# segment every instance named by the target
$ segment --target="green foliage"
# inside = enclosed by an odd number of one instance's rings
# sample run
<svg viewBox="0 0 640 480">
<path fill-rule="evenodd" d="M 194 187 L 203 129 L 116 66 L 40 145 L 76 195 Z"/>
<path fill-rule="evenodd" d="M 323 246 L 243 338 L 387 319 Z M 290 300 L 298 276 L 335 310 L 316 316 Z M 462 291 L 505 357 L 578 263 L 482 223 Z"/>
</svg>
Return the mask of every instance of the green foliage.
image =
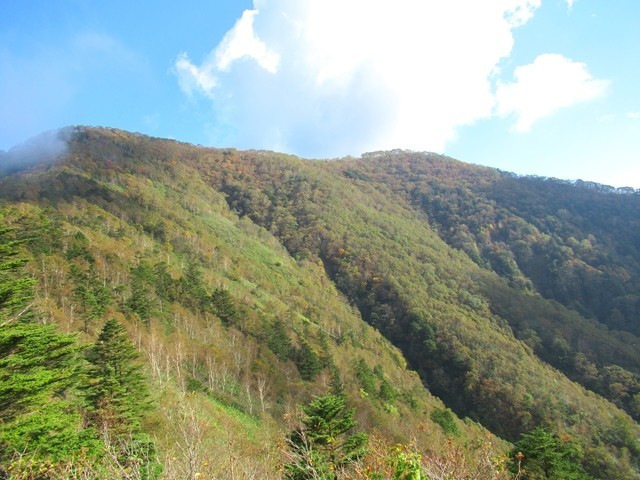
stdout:
<svg viewBox="0 0 640 480">
<path fill-rule="evenodd" d="M 153 268 L 153 284 L 158 297 L 166 301 L 173 301 L 176 296 L 176 288 L 175 283 L 168 270 L 167 264 L 164 262 L 158 262 Z"/>
<path fill-rule="evenodd" d="M 87 373 L 87 384 L 83 387 L 88 405 L 88 423 L 98 430 L 105 441 L 107 449 L 117 452 L 118 463 L 126 469 L 136 468 L 146 472 L 144 478 L 156 478 L 162 470 L 157 461 L 155 444 L 141 429 L 141 418 L 150 405 L 148 387 L 140 365 L 137 361 L 139 355 L 129 338 L 126 330 L 123 325 L 112 319 L 105 323 L 94 345 L 87 350 L 86 356 L 90 366 Z"/>
<path fill-rule="evenodd" d="M 511 453 L 510 471 L 515 474 L 521 473 L 519 478 L 529 480 L 588 480 L 593 477 L 588 476 L 581 465 L 583 454 L 581 448 L 569 438 L 562 438 L 541 428 L 537 428 L 531 432 L 524 434 L 520 440 L 516 442 Z"/>
<path fill-rule="evenodd" d="M 189 258 L 186 271 L 184 276 L 181 280 L 182 294 L 182 300 L 186 303 L 194 307 L 201 309 L 206 308 L 207 304 L 208 296 L 203 277 L 201 264 L 193 258 Z"/>
<path fill-rule="evenodd" d="M 428 476 L 422 472 L 421 465 L 421 457 L 418 453 L 411 451 L 407 448 L 402 446 L 397 446 L 392 453 L 391 461 L 393 469 L 393 480 L 429 480 Z"/>
<path fill-rule="evenodd" d="M 377 379 L 370 367 L 367 364 L 363 358 L 359 358 L 354 362 L 355 376 L 359 381 L 362 388 L 367 394 L 372 396 L 378 394 L 377 387 Z"/>
<path fill-rule="evenodd" d="M 211 304 L 213 312 L 220 318 L 225 325 L 237 324 L 241 319 L 240 311 L 235 301 L 228 290 L 221 288 L 215 289 L 211 297 Z"/>
<path fill-rule="evenodd" d="M 84 427 L 82 418 L 79 411 L 78 405 L 59 397 L 50 397 L 45 404 L 25 411 L 11 422 L 6 423 L 0 430 L 0 458 L 5 461 L 19 453 L 23 454 L 35 462 L 56 462 L 74 460 L 83 456 L 93 458 L 97 457 L 101 452 L 102 447 L 95 429 Z"/>
<path fill-rule="evenodd" d="M 82 420 L 78 411 L 78 406 L 66 397 L 77 383 L 81 366 L 75 336 L 57 333 L 54 326 L 24 323 L 0 326 L 0 455 L 6 459 L 16 452 L 25 452 L 38 458 L 56 460 L 77 455 L 83 450 L 95 451 L 95 438 L 91 430 L 82 431 Z"/>
<path fill-rule="evenodd" d="M 283 321 L 277 318 L 272 325 L 269 331 L 267 342 L 268 347 L 276 356 L 276 357 L 282 361 L 289 359 L 292 354 L 293 349 L 291 339 L 288 334 Z"/>
<path fill-rule="evenodd" d="M 602 431 L 598 437 L 607 444 L 614 445 L 629 452 L 635 457 L 640 456 L 640 439 L 632 434 L 632 425 L 629 420 L 621 415 L 614 416 L 614 418 L 610 426 Z"/>
<path fill-rule="evenodd" d="M 299 348 L 296 349 L 294 356 L 294 361 L 303 380 L 310 381 L 314 380 L 316 376 L 321 372 L 322 368 L 319 356 L 307 341 L 301 340 Z"/>
<path fill-rule="evenodd" d="M 112 301 L 111 293 L 104 283 L 99 280 L 94 269 L 90 269 L 86 272 L 82 271 L 77 265 L 72 264 L 70 268 L 71 276 L 76 286 L 74 291 L 75 297 L 79 302 L 82 307 L 82 316 L 84 323 L 84 329 L 87 333 L 89 328 L 97 320 L 103 317 Z"/>
<path fill-rule="evenodd" d="M 67 260 L 72 260 L 78 258 L 83 259 L 90 264 L 95 263 L 95 259 L 90 252 L 89 247 L 89 241 L 86 237 L 82 232 L 79 231 L 72 237 L 70 245 L 67 248 L 65 256 Z"/>
<path fill-rule="evenodd" d="M 123 325 L 112 319 L 105 323 L 95 344 L 87 350 L 86 357 L 90 364 L 86 389 L 86 396 L 91 413 L 90 423 L 103 431 L 119 437 L 126 437 L 139 431 L 141 416 L 149 403 L 146 382 L 140 366 L 136 361 L 139 355 L 129 338 Z"/>
<path fill-rule="evenodd" d="M 394 404 L 399 394 L 398 390 L 385 378 L 383 378 L 380 384 L 378 395 L 380 399 L 388 404 Z"/>
<path fill-rule="evenodd" d="M 153 307 L 153 299 L 151 296 L 150 283 L 154 281 L 155 272 L 146 263 L 142 263 L 137 267 L 132 269 L 131 284 L 131 295 L 127 302 L 127 306 L 130 310 L 138 315 L 143 322 L 147 323 L 152 313 Z"/>
<path fill-rule="evenodd" d="M 24 455 L 32 465 L 40 465 L 85 455 L 94 455 L 98 447 L 94 432 L 90 429 L 82 429 L 82 421 L 78 406 L 70 395 L 77 382 L 81 367 L 79 351 L 75 336 L 58 333 L 55 326 L 21 322 L 9 316 L 15 311 L 22 309 L 31 296 L 31 281 L 26 282 L 21 278 L 23 261 L 15 260 L 17 244 L 0 236 L 0 290 L 3 294 L 0 315 L 0 465 L 9 466 L 16 454 Z M 0 466 L 0 476 L 5 473 Z"/>
<path fill-rule="evenodd" d="M 72 385 L 78 372 L 78 348 L 75 337 L 58 333 L 54 326 L 25 323 L 15 323 L 0 327 L 0 374 L 3 381 L 0 384 L 0 410 L 4 419 L 11 419 L 35 406 L 42 405 L 54 394 L 63 392 Z"/>
<path fill-rule="evenodd" d="M 458 436 L 460 433 L 460 431 L 455 420 L 455 416 L 450 409 L 446 408 L 436 408 L 431 412 L 430 416 L 431 420 L 438 424 L 442 429 L 445 434 L 453 436 Z"/>
<path fill-rule="evenodd" d="M 9 228 L 5 228 L 0 225 L 0 325 L 13 320 L 14 315 L 20 316 L 24 312 L 23 309 L 26 301 L 30 299 L 32 294 L 32 289 L 34 282 L 33 278 L 27 277 L 22 272 L 22 268 L 27 260 L 19 257 L 19 250 L 18 248 L 22 241 L 11 239 L 11 234 L 13 230 Z M 0 221 L 3 221 L 2 211 L 0 209 Z"/>
<path fill-rule="evenodd" d="M 303 408 L 305 417 L 302 421 L 302 426 L 294 431 L 289 438 L 289 443 L 292 461 L 285 465 L 285 477 L 292 480 L 316 479 L 329 480 L 337 479 L 339 474 L 347 472 L 354 462 L 363 457 L 367 451 L 368 436 L 363 433 L 349 433 L 357 424 L 354 418 L 354 409 L 346 409 L 344 396 L 326 395 L 316 398 Z"/>
<path fill-rule="evenodd" d="M 289 406 L 326 387 L 355 396 L 359 389 L 369 401 L 359 401 L 362 423 L 402 442 L 415 434 L 428 444 L 423 452 L 438 452 L 437 437 L 419 432 L 420 415 L 442 407 L 430 394 L 437 395 L 450 410 L 473 421 L 453 422 L 463 434 L 448 440 L 471 458 L 478 453 L 463 443 L 484 434 L 478 423 L 511 441 L 540 424 L 570 433 L 586 454 L 585 467 L 594 478 L 640 479 L 639 426 L 617 408 L 640 416 L 640 344 L 638 340 L 638 196 L 547 180 L 518 178 L 434 155 L 397 151 L 329 162 L 311 162 L 274 153 L 208 149 L 106 129 L 79 128 L 70 143 L 69 157 L 49 167 L 0 179 L 0 191 L 14 230 L 8 239 L 38 238 L 24 245 L 34 257 L 26 271 L 9 273 L 11 287 L 17 278 L 36 283 L 38 293 L 30 310 L 67 331 L 85 330 L 82 341 L 89 341 L 105 315 L 124 321 L 140 317 L 147 325 L 129 324 L 147 358 L 161 397 L 157 422 L 140 428 L 159 436 L 167 458 L 183 459 L 182 451 L 211 452 L 211 443 L 275 445 L 228 425 L 209 433 L 221 420 L 209 409 L 190 430 L 175 420 L 176 391 L 191 390 L 198 401 L 222 400 L 262 422 L 259 429 L 274 435 Z M 204 432 L 201 447 L 176 451 L 181 431 Z M 329 374 L 317 382 L 300 382 L 288 360 L 292 360 L 307 380 L 317 379 L 318 364 Z M 274 459 L 275 453 L 244 451 L 233 458 Z M 18 300 L 2 318 L 13 321 L 28 304 Z M 285 329 L 263 320 L 286 318 Z M 575 381 L 610 400 L 586 393 Z M 353 361 L 366 358 L 371 363 L 358 366 Z M 229 295 L 214 291 L 223 284 Z M 77 400 L 70 387 L 66 399 Z M 86 420 L 94 414 L 78 409 Z M 202 471 L 210 478 L 225 475 Z M 270 350 L 282 361 L 274 363 Z M 100 287 L 108 293 L 102 302 Z"/>
</svg>

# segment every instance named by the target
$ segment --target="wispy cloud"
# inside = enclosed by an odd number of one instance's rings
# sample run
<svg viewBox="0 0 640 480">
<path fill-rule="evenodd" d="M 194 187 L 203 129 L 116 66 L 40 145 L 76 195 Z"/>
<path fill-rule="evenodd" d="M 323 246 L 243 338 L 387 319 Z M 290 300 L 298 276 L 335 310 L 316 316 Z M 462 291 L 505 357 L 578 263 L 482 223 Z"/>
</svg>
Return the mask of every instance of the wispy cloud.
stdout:
<svg viewBox="0 0 640 480">
<path fill-rule="evenodd" d="M 199 65 L 181 53 L 174 66 L 181 89 L 190 96 L 200 93 L 213 102 L 211 141 L 243 147 L 278 149 L 308 156 L 335 156 L 377 149 L 400 148 L 441 151 L 455 137 L 457 128 L 496 115 L 496 99 L 499 115 L 518 114 L 518 129 L 525 130 L 535 121 L 564 107 L 596 96 L 606 88 L 606 83 L 591 78 L 584 65 L 555 56 L 542 56 L 532 65 L 518 68 L 514 84 L 502 84 L 495 96 L 500 64 L 510 55 L 514 43 L 513 30 L 526 24 L 540 6 L 540 0 L 485 1 L 467 0 L 428 1 L 418 0 L 305 0 L 254 0 L 254 9 L 245 11 L 232 29 Z M 528 105 L 523 95 L 533 92 L 542 103 Z M 535 89 L 535 80 L 544 80 L 551 93 Z M 548 70 L 552 65 L 561 69 L 554 74 Z"/>
<path fill-rule="evenodd" d="M 184 93 L 191 97 L 196 93 L 200 92 L 209 97 L 213 98 L 214 90 L 218 84 L 213 65 L 207 64 L 200 67 L 193 64 L 186 53 L 181 53 L 178 57 L 175 63 L 175 69 L 180 87 Z"/>
<path fill-rule="evenodd" d="M 533 124 L 542 118 L 549 116 L 564 108 L 601 97 L 607 90 L 609 82 L 605 80 L 594 79 L 588 71 L 585 63 L 575 62 L 561 55 L 555 54 L 545 54 L 537 57 L 532 64 L 517 67 L 514 74 L 515 82 L 499 85 L 496 96 L 497 100 L 497 113 L 502 116 L 515 115 L 517 119 L 515 126 L 515 131 L 524 132 L 530 130 Z"/>
<path fill-rule="evenodd" d="M 30 167 L 34 165 L 41 164 L 51 163 L 55 161 L 60 157 L 66 154 L 68 142 L 73 132 L 71 128 L 63 128 L 44 132 L 21 143 L 10 149 L 2 158 L 2 163 L 0 166 L 0 172 L 9 173 Z"/>
</svg>

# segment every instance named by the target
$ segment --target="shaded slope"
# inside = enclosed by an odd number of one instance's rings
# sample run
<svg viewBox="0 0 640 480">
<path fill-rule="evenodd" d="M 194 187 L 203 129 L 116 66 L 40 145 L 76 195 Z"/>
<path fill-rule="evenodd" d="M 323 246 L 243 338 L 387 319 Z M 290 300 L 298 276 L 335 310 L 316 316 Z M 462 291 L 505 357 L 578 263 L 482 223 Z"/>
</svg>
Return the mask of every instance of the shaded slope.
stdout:
<svg viewBox="0 0 640 480">
<path fill-rule="evenodd" d="M 640 195 L 632 191 L 579 182 L 575 185 L 553 179 L 516 177 L 487 168 L 470 165 L 436 155 L 396 151 L 373 154 L 331 165 L 334 169 L 353 181 L 365 182 L 378 189 L 391 189 L 412 205 L 449 245 L 464 252 L 478 265 L 499 275 L 506 280 L 511 288 L 523 292 L 536 292 L 556 302 L 546 304 L 486 279 L 481 288 L 493 311 L 507 319 L 517 336 L 527 342 L 539 356 L 585 386 L 607 397 L 640 419 L 640 361 L 637 332 L 640 278 L 637 247 L 640 243 Z M 518 307 L 505 309 L 507 302 Z"/>
</svg>

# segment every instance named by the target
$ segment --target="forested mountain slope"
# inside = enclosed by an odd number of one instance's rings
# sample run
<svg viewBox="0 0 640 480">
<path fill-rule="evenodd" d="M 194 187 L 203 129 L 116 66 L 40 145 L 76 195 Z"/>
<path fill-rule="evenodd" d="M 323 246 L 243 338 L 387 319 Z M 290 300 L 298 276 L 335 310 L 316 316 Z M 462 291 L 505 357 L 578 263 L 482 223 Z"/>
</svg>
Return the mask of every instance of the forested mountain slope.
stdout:
<svg viewBox="0 0 640 480">
<path fill-rule="evenodd" d="M 640 193 L 629 189 L 616 189 L 586 182 L 569 183 L 555 179 L 518 177 L 491 169 L 473 166 L 434 154 L 415 154 L 399 152 L 370 154 L 362 159 L 335 163 L 345 177 L 361 177 L 371 184 L 391 188 L 424 214 L 427 221 L 449 245 L 466 253 L 477 265 L 501 275 L 513 289 L 499 288 L 490 278 L 483 282 L 483 292 L 495 313 L 508 320 L 516 335 L 530 345 L 538 355 L 587 387 L 607 397 L 640 419 L 640 360 L 638 354 L 640 318 Z M 532 292 L 560 303 L 574 312 L 562 309 L 555 302 L 541 302 Z"/>
<path fill-rule="evenodd" d="M 362 427 L 388 442 L 414 440 L 427 459 L 447 449 L 446 434 L 458 446 L 477 479 L 488 450 L 477 448 L 485 433 L 473 420 L 510 442 L 540 426 L 580 445 L 575 460 L 594 478 L 640 478 L 640 427 L 626 414 L 640 415 L 639 385 L 640 347 L 637 337 L 638 259 L 638 197 L 535 179 L 524 179 L 430 155 L 392 152 L 334 161 L 309 161 L 270 152 L 209 149 L 112 130 L 83 128 L 69 130 L 68 152 L 54 161 L 0 178 L 3 215 L 32 258 L 26 265 L 36 282 L 35 315 L 90 344 L 110 317 L 126 325 L 140 352 L 155 395 L 155 406 L 140 428 L 155 437 L 167 478 L 198 468 L 212 475 L 229 475 L 229 464 L 265 478 L 279 476 L 279 442 L 290 428 L 296 405 L 328 391 L 345 391 Z M 492 441 L 492 456 L 508 449 L 496 439 Z M 432 394 L 437 396 L 465 421 L 456 420 Z M 213 451 L 221 460 L 216 466 L 203 461 Z M 509 478 L 491 468 L 484 478 Z M 601 213 L 589 215 L 590 205 Z"/>
</svg>

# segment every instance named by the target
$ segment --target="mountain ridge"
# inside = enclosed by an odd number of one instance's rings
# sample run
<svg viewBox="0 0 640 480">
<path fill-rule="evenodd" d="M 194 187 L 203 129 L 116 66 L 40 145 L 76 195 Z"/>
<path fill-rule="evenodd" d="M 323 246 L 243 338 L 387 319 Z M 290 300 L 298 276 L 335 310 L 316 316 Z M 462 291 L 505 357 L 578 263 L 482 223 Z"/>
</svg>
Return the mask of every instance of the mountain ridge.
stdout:
<svg viewBox="0 0 640 480">
<path fill-rule="evenodd" d="M 559 208 L 542 219 L 529 204 L 548 214 L 540 202 L 542 185 L 569 195 L 556 180 L 527 179 L 534 199 L 517 207 L 530 218 L 519 216 L 507 197 L 522 190 L 518 177 L 429 154 L 402 151 L 382 152 L 334 161 L 310 161 L 278 153 L 205 148 L 113 130 L 80 127 L 74 131 L 67 154 L 56 163 L 0 178 L 0 196 L 11 209 L 32 208 L 54 213 L 70 232 L 80 232 L 91 241 L 73 248 L 95 250 L 94 244 L 103 246 L 99 258 L 107 258 L 107 244 L 129 237 L 148 247 L 119 259 L 106 283 L 121 288 L 121 300 L 113 298 L 113 313 L 135 326 L 137 321 L 129 306 L 134 295 L 133 271 L 126 273 L 124 260 L 134 266 L 157 260 L 157 254 L 185 262 L 194 253 L 206 276 L 205 289 L 225 289 L 248 301 L 239 303 L 250 322 L 239 330 L 246 338 L 265 336 L 264 317 L 271 310 L 307 325 L 310 318 L 326 318 L 317 305 L 304 314 L 306 290 L 301 286 L 295 296 L 276 272 L 291 262 L 317 274 L 317 283 L 343 297 L 354 311 L 350 335 L 345 337 L 341 320 L 351 314 L 331 300 L 337 315 L 323 321 L 336 358 L 345 339 L 355 345 L 371 342 L 353 336 L 361 317 L 400 349 L 388 359 L 405 357 L 424 385 L 461 416 L 468 416 L 511 442 L 540 424 L 577 437 L 589 455 L 584 466 L 597 478 L 636 478 L 640 448 L 633 437 L 639 426 L 609 402 L 584 389 L 590 389 L 636 416 L 635 399 L 640 403 L 638 376 L 640 349 L 633 320 L 637 307 L 638 253 L 633 247 L 637 225 L 618 227 L 624 235 L 602 235 L 616 216 L 609 213 L 593 220 L 581 210 L 595 228 L 585 233 L 579 223 L 556 217 Z M 576 294 L 586 284 L 602 277 L 593 289 L 608 285 L 620 290 L 618 297 L 591 304 L 591 290 Z M 282 250 L 258 280 L 254 273 L 263 243 Z M 565 294 L 575 303 L 548 294 L 571 274 L 582 275 L 582 284 L 570 285 Z M 248 236 L 241 241 L 252 255 L 235 253 L 223 237 L 242 238 L 228 230 L 231 224 Z M 363 423 L 391 425 L 364 397 L 356 401 L 370 417 Z M 61 322 L 64 315 L 50 313 L 78 302 L 62 291 L 48 314 Z M 335 360 L 342 375 L 355 375 L 355 385 L 361 384 L 366 373 Z M 200 308 L 178 289 L 173 309 Z M 636 195 L 616 195 L 588 187 L 585 191 L 634 203 Z M 171 265 L 174 280 L 188 277 L 180 262 Z M 312 333 L 307 339 L 321 352 L 321 336 Z M 156 304 L 168 302 L 144 282 Z M 41 290 L 48 274 L 34 270 Z M 557 277 L 544 276 L 555 259 Z M 410 403 L 395 405 L 412 418 Z M 62 257 L 40 253 L 42 259 L 60 262 Z M 74 245 L 73 237 L 60 233 L 63 244 Z M 617 200 L 610 200 L 607 212 L 618 212 Z M 69 272 L 61 266 L 66 287 L 70 289 Z M 360 353 L 371 369 L 376 358 Z M 503 190 L 492 190 L 495 181 L 505 181 Z M 72 258 L 89 275 L 92 267 Z M 300 347 L 306 335 L 295 334 Z M 223 272 L 235 267 L 232 278 Z M 533 252 L 521 251 L 524 242 Z"/>
</svg>

